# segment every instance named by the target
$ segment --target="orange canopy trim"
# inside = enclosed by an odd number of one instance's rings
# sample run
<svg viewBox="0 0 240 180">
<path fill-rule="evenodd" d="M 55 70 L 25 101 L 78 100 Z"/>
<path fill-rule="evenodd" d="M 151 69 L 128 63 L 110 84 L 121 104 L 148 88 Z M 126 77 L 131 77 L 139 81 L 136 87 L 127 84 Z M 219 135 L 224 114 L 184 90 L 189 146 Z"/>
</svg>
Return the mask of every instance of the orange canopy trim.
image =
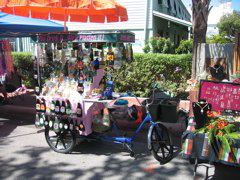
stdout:
<svg viewBox="0 0 240 180">
<path fill-rule="evenodd" d="M 106 21 L 109 22 L 114 22 L 127 21 L 128 17 L 126 8 L 117 3 L 113 0 L 7 0 L 0 0 L 0 7 L 1 11 L 10 14 L 35 18 L 67 21 L 78 22 L 98 22 L 102 23 Z"/>
</svg>

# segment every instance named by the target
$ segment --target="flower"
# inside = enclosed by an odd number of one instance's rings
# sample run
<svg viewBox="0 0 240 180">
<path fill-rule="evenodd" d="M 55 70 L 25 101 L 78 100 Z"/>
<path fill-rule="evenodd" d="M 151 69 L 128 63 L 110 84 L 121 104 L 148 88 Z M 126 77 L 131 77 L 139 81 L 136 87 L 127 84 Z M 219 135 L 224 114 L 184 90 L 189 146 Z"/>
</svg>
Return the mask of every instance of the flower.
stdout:
<svg viewBox="0 0 240 180">
<path fill-rule="evenodd" d="M 217 135 L 218 136 L 223 136 L 223 135 L 222 131 L 219 131 Z"/>
<path fill-rule="evenodd" d="M 211 124 L 206 127 L 210 129 L 214 128 L 215 127 Z"/>
</svg>

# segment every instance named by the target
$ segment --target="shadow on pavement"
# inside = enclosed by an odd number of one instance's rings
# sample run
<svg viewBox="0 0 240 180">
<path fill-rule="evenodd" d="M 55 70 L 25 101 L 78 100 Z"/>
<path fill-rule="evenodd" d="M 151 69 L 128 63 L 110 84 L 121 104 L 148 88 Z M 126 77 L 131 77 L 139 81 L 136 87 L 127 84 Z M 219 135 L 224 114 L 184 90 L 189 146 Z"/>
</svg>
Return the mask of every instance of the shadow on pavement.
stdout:
<svg viewBox="0 0 240 180">
<path fill-rule="evenodd" d="M 23 150 L 15 152 L 13 157 L 5 160 L 0 159 L 0 167 L 1 173 L 0 175 L 1 179 L 9 178 L 10 175 L 17 174 L 17 179 L 67 179 L 71 180 L 80 179 L 103 179 L 107 178 L 112 179 L 156 179 L 165 180 L 172 178 L 183 171 L 189 174 L 192 174 L 192 168 L 188 166 L 188 162 L 178 158 L 170 165 L 160 166 L 157 161 L 149 161 L 150 157 L 148 156 L 142 156 L 136 160 L 131 158 L 124 160 L 120 159 L 118 149 L 111 146 L 98 144 L 91 144 L 82 148 L 82 150 L 89 154 L 91 153 L 99 155 L 108 155 L 105 159 L 102 165 L 97 165 L 97 163 L 93 161 L 87 163 L 92 163 L 92 167 L 88 168 L 83 167 L 86 162 L 79 160 L 79 164 L 74 163 L 70 160 L 73 158 L 81 158 L 74 154 L 69 155 L 65 154 L 54 154 L 59 157 L 58 162 L 43 160 L 43 156 L 47 154 L 50 156 L 52 155 L 49 148 L 38 148 L 26 146 Z M 28 160 L 21 163 L 17 163 L 20 156 L 27 156 Z M 142 152 L 148 154 L 144 151 Z"/>
</svg>

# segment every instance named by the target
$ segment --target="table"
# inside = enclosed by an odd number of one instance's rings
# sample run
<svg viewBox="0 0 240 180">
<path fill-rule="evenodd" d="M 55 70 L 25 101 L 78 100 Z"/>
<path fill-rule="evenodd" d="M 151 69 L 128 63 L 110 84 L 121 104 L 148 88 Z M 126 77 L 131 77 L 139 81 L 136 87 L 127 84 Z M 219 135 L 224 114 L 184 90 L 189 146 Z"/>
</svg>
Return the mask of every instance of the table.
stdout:
<svg viewBox="0 0 240 180">
<path fill-rule="evenodd" d="M 183 157 L 189 159 L 189 158 L 196 159 L 196 158 L 202 160 L 208 161 L 214 163 L 221 163 L 227 165 L 238 167 L 240 167 L 240 139 L 235 139 L 235 144 L 231 145 L 231 150 L 232 151 L 228 152 L 222 147 L 221 143 L 216 141 L 215 143 L 211 144 L 208 143 L 208 135 L 206 134 L 195 134 L 195 125 L 194 118 L 190 118 L 189 120 L 189 124 L 186 131 L 183 133 L 182 138 L 183 142 L 182 147 L 183 153 Z"/>
</svg>

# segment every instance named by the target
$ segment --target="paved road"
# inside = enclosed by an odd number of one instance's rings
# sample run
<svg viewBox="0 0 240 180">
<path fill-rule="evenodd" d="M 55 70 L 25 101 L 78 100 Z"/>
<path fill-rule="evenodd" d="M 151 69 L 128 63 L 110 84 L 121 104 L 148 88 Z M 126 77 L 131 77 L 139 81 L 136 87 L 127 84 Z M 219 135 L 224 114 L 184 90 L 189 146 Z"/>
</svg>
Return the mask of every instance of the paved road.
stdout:
<svg viewBox="0 0 240 180">
<path fill-rule="evenodd" d="M 68 179 L 72 180 L 79 179 L 83 180 L 88 179 L 92 180 L 103 179 L 109 179 L 113 180 L 118 179 L 144 179 L 177 180 L 185 180 L 192 179 L 193 171 L 193 166 L 191 165 L 179 155 L 166 165 L 161 165 L 151 156 L 146 147 L 146 130 L 136 139 L 135 147 L 136 153 L 136 158 L 131 158 L 125 149 L 121 145 L 99 142 L 84 142 L 79 145 L 72 154 L 61 154 L 53 152 L 46 143 L 43 131 L 35 128 L 34 123 L 34 112 L 33 108 L 27 110 L 23 104 L 22 106 L 0 106 L 0 179 L 18 180 L 31 179 L 54 179 L 59 180 L 64 179 Z M 199 179 L 203 179 L 204 169 L 199 169 Z M 213 173 L 213 170 L 209 173 Z"/>
</svg>

